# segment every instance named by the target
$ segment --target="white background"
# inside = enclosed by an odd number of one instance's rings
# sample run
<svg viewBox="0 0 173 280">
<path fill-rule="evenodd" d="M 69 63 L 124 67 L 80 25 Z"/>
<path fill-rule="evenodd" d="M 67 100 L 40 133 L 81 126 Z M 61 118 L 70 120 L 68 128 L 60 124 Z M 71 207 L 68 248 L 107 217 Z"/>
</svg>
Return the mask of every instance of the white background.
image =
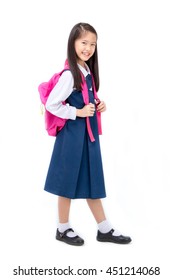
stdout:
<svg viewBox="0 0 173 280">
<path fill-rule="evenodd" d="M 172 1 L 147 0 L 143 1 L 90 1 L 74 1 L 37 0 L 33 1 L 15 0 L 0 1 L 0 25 L 1 33 L 0 53 L 1 107 L 0 111 L 1 129 L 1 183 L 0 209 L 1 219 L 1 253 L 3 260 L 1 274 L 5 279 L 26 279 L 26 276 L 13 276 L 13 269 L 18 267 L 27 268 L 33 267 L 44 268 L 65 268 L 69 265 L 75 268 L 94 268 L 106 270 L 110 266 L 134 266 L 161 267 L 161 276 L 149 276 L 153 279 L 170 279 L 172 243 L 172 215 L 173 159 L 173 102 L 172 98 L 173 92 L 173 16 Z M 48 136 L 44 128 L 44 118 L 40 114 L 40 101 L 37 87 L 42 81 L 46 81 L 55 73 L 62 69 L 66 55 L 67 39 L 72 26 L 81 21 L 90 23 L 98 32 L 98 48 L 101 84 L 98 96 L 107 103 L 107 112 L 102 115 L 103 129 L 101 143 L 107 193 L 107 198 L 103 200 L 106 213 L 112 225 L 131 237 L 134 241 L 127 246 L 100 243 L 96 241 L 97 226 L 84 200 L 73 200 L 70 219 L 72 225 L 85 240 L 85 246 L 78 248 L 66 245 L 55 240 L 55 233 L 57 225 L 57 197 L 43 191 L 45 178 L 55 138 Z M 109 275 L 104 272 L 91 278 L 95 279 L 121 279 L 125 277 Z M 136 276 L 126 276 L 130 279 L 146 279 L 147 276 Z M 40 276 L 40 279 L 58 279 L 58 276 Z M 82 276 L 82 279 L 90 279 L 92 276 Z M 31 275 L 28 279 L 36 278 Z"/>
</svg>

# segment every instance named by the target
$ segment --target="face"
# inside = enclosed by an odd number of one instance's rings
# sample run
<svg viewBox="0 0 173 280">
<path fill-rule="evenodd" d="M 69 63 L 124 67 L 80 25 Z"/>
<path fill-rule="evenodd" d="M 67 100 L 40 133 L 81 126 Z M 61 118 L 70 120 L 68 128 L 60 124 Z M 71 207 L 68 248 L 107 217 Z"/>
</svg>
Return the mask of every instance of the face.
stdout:
<svg viewBox="0 0 173 280">
<path fill-rule="evenodd" d="M 87 31 L 85 31 L 82 36 L 78 39 L 76 39 L 75 44 L 75 50 L 78 58 L 77 61 L 81 66 L 84 66 L 85 61 L 89 60 L 90 56 L 91 58 L 93 54 L 94 54 L 96 46 L 97 40 L 97 38 L 95 34 L 91 32 Z"/>
</svg>

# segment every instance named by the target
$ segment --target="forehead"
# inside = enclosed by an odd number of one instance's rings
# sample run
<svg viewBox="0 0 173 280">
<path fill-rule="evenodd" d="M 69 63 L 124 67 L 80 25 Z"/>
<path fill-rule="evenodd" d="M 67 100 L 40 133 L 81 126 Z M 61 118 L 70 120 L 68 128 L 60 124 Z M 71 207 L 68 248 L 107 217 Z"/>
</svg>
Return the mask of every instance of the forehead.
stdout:
<svg viewBox="0 0 173 280">
<path fill-rule="evenodd" d="M 80 38 L 77 39 L 84 40 L 92 42 L 96 42 L 97 41 L 97 37 L 96 34 L 89 31 L 84 31 L 84 33 L 83 31 L 80 37 Z"/>
</svg>

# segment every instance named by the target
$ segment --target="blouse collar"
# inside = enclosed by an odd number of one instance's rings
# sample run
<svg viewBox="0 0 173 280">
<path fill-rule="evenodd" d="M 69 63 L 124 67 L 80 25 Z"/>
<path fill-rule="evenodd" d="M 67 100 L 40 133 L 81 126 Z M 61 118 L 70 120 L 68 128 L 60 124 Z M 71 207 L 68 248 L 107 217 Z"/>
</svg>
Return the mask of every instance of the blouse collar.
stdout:
<svg viewBox="0 0 173 280">
<path fill-rule="evenodd" d="M 78 66 L 80 70 L 86 79 L 86 77 L 89 73 L 90 75 L 90 70 L 87 64 L 85 62 L 85 67 L 86 68 L 82 67 L 79 63 Z M 87 70 L 86 71 L 86 69 L 87 69 Z"/>
</svg>

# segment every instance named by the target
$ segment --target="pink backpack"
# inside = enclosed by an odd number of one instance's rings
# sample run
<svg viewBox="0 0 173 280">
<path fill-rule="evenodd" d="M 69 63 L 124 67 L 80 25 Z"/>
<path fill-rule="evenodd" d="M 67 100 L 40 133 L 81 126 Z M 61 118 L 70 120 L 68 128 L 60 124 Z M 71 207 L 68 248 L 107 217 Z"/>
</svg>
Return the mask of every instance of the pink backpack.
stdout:
<svg viewBox="0 0 173 280">
<path fill-rule="evenodd" d="M 45 106 L 47 100 L 50 93 L 58 81 L 61 75 L 65 70 L 69 70 L 68 61 L 66 60 L 65 62 L 64 69 L 58 73 L 54 74 L 51 79 L 47 82 L 44 82 L 39 85 L 38 88 L 39 93 L 42 104 Z M 50 136 L 57 136 L 58 132 L 63 128 L 67 120 L 68 119 L 63 119 L 52 114 L 48 111 L 47 111 L 45 107 L 45 127 L 47 131 Z M 82 75 L 83 84 L 82 89 L 83 99 L 85 104 L 88 104 L 89 102 L 88 90 L 86 82 L 83 76 Z M 86 121 L 88 133 L 90 137 L 91 142 L 95 141 L 91 128 L 90 124 L 89 117 L 86 117 Z M 97 111 L 98 129 L 99 134 L 102 134 L 101 123 L 101 114 Z M 96 92 L 93 78 L 92 77 L 93 82 L 94 94 L 95 99 L 98 100 L 98 97 Z M 65 101 L 61 103 L 65 104 Z"/>
<path fill-rule="evenodd" d="M 55 73 L 48 82 L 44 82 L 39 85 L 38 88 L 38 89 L 40 96 L 41 101 L 44 106 L 45 110 L 44 115 L 45 113 L 45 127 L 47 131 L 47 133 L 51 136 L 56 136 L 58 133 L 64 126 L 67 120 L 68 119 L 63 119 L 52 114 L 48 111 L 46 110 L 45 105 L 47 101 L 49 95 L 52 90 L 57 83 L 61 75 L 64 71 L 69 69 L 67 63 L 65 63 L 64 69 L 58 73 Z M 65 102 L 62 103 L 65 104 Z"/>
</svg>

